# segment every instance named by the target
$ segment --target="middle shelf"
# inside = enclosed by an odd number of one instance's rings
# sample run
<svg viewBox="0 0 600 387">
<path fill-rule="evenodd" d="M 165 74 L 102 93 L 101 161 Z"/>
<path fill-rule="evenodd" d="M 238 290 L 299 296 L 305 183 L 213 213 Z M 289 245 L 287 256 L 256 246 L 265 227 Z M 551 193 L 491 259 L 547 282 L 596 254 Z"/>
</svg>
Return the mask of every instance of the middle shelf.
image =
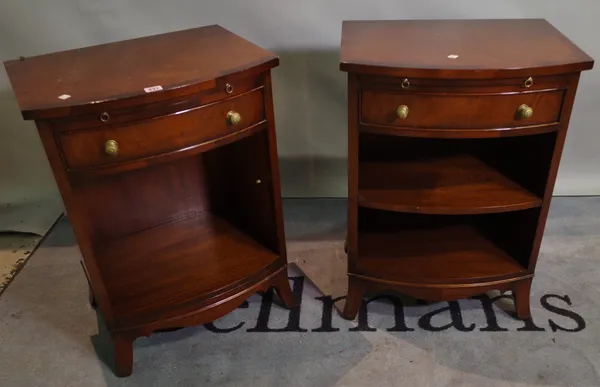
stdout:
<svg viewBox="0 0 600 387">
<path fill-rule="evenodd" d="M 373 161 L 359 163 L 359 204 L 365 207 L 386 210 L 416 213 L 439 214 L 472 214 L 502 212 L 532 208 L 541 206 L 543 200 L 474 156 L 467 154 L 453 154 L 439 157 L 397 161 Z"/>
<path fill-rule="evenodd" d="M 357 196 L 359 207 L 398 212 L 440 215 L 455 215 L 486 214 L 519 211 L 541 207 L 546 185 L 546 179 L 556 137 L 555 133 L 527 136 L 508 137 L 493 139 L 435 139 L 378 135 L 361 133 L 359 139 L 359 156 L 357 172 L 358 191 Z"/>
</svg>

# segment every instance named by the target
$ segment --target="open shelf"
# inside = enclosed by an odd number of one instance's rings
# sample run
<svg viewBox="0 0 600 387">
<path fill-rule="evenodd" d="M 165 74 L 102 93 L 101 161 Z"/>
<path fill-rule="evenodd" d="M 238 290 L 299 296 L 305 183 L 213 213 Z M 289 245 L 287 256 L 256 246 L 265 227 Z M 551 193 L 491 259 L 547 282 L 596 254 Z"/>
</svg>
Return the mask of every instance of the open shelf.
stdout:
<svg viewBox="0 0 600 387">
<path fill-rule="evenodd" d="M 479 214 L 520 210 L 542 206 L 542 199 L 538 197 L 476 157 L 467 153 L 451 154 L 404 160 L 380 160 L 364 161 L 359 164 L 359 204 L 364 207 L 394 211 L 433 214 Z"/>
<path fill-rule="evenodd" d="M 466 215 L 439 215 L 393 212 L 361 207 L 358 212 L 358 260 L 356 268 L 352 273 L 382 280 L 408 284 L 459 284 L 478 283 L 517 278 L 528 275 L 528 268 L 532 247 L 532 239 L 540 212 L 539 208 L 501 213 Z"/>
<path fill-rule="evenodd" d="M 425 284 L 430 283 L 445 284 L 489 281 L 526 275 L 526 269 L 503 250 L 497 246 L 476 228 L 468 224 L 460 224 L 437 227 L 414 229 L 378 230 L 359 232 L 358 248 L 361 259 L 358 264 L 359 272 L 365 272 L 370 277 L 397 282 Z"/>
<path fill-rule="evenodd" d="M 175 308 L 186 303 L 197 301 L 200 296 L 207 297 L 216 292 L 229 288 L 262 271 L 275 261 L 279 256 L 261 245 L 228 222 L 208 210 L 190 218 L 154 227 L 116 240 L 103 248 L 105 255 L 100 254 L 102 275 L 116 315 L 121 316 L 133 315 L 150 311 L 154 312 L 163 308 Z"/>
</svg>

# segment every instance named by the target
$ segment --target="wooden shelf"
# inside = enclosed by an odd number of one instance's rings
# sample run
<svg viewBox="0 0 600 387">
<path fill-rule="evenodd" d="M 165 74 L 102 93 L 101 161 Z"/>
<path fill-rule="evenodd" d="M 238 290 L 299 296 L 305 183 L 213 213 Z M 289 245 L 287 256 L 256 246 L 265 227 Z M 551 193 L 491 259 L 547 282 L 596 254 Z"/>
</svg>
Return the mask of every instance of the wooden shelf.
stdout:
<svg viewBox="0 0 600 387">
<path fill-rule="evenodd" d="M 434 283 L 441 284 L 482 282 L 526 275 L 526 269 L 472 226 L 468 225 L 454 225 L 436 228 L 381 231 L 361 231 L 359 235 L 358 246 L 361 259 L 358 264 L 359 272 L 365 272 L 370 277 L 397 282 L 421 284 Z"/>
<path fill-rule="evenodd" d="M 98 258 L 103 262 L 102 275 L 117 316 L 129 316 L 151 311 L 155 312 L 164 308 L 176 309 L 178 305 L 199 301 L 201 295 L 205 297 L 215 292 L 232 286 L 260 272 L 280 257 L 259 244 L 251 238 L 221 218 L 206 210 L 192 218 L 152 228 L 115 241 L 106 247 L 106 255 Z"/>
<path fill-rule="evenodd" d="M 359 204 L 364 207 L 401 212 L 436 214 L 473 214 L 494 213 L 527 209 L 541 206 L 543 200 L 523 188 L 480 160 L 468 154 L 398 161 L 368 161 L 359 163 Z"/>
</svg>

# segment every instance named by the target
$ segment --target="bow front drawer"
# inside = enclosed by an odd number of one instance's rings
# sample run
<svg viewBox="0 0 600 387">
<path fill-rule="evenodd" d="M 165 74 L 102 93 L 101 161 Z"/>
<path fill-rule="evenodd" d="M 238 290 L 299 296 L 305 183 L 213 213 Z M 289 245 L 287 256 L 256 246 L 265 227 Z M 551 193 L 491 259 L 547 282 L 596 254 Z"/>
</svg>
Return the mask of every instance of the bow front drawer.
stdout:
<svg viewBox="0 0 600 387">
<path fill-rule="evenodd" d="M 59 133 L 59 141 L 67 167 L 71 170 L 85 169 L 159 156 L 196 146 L 241 132 L 265 120 L 263 89 L 260 88 L 234 98 L 176 113 L 127 125 L 116 125 L 93 129 Z"/>
<path fill-rule="evenodd" d="M 559 121 L 564 91 L 560 90 L 507 94 L 477 94 L 409 93 L 390 90 L 366 90 L 362 92 L 361 123 L 398 127 L 432 129 L 480 129 L 521 127 L 555 123 Z"/>
</svg>

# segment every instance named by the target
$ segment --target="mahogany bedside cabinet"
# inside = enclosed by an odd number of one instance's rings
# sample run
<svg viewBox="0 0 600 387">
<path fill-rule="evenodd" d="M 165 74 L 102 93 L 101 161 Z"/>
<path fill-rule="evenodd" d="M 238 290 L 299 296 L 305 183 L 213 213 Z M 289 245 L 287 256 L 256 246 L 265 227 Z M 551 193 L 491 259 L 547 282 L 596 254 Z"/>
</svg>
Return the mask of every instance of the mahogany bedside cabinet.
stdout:
<svg viewBox="0 0 600 387">
<path fill-rule="evenodd" d="M 24 118 L 35 121 L 76 236 L 83 260 L 82 264 L 90 286 L 91 301 L 99 309 L 113 340 L 117 376 L 127 376 L 132 372 L 133 340 L 159 330 L 208 323 L 234 310 L 253 293 L 275 287 L 286 307 L 296 305 L 288 281 L 275 130 L 270 69 L 278 65 L 279 58 L 219 26 L 210 26 L 5 62 L 5 66 Z"/>
<path fill-rule="evenodd" d="M 494 289 L 513 292 L 517 318 L 530 319 L 529 294 L 565 138 L 581 71 L 591 69 L 594 61 L 547 22 L 539 19 L 508 20 L 347 21 L 343 23 L 340 69 L 348 73 L 348 155 L 349 161 L 347 246 L 349 289 L 343 317 L 354 319 L 365 293 L 393 290 L 424 300 L 441 301 L 465 298 Z"/>
</svg>

